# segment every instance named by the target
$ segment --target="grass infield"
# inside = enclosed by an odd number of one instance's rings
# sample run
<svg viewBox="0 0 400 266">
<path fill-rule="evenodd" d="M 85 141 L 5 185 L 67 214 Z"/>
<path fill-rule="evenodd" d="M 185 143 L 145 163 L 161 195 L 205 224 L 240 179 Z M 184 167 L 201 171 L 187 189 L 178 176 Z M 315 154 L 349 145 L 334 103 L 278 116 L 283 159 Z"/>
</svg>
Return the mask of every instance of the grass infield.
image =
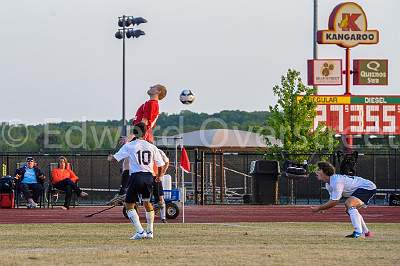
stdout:
<svg viewBox="0 0 400 266">
<path fill-rule="evenodd" d="M 370 229 L 375 233 L 375 237 L 367 239 L 345 239 L 344 235 L 352 232 L 352 225 L 345 223 L 245 223 L 234 224 L 155 224 L 155 238 L 151 240 L 130 241 L 129 238 L 133 229 L 130 224 L 24 224 L 0 225 L 0 265 L 87 265 L 91 264 L 100 265 L 254 265 L 377 265 L 400 265 L 400 224 L 370 224 Z"/>
</svg>

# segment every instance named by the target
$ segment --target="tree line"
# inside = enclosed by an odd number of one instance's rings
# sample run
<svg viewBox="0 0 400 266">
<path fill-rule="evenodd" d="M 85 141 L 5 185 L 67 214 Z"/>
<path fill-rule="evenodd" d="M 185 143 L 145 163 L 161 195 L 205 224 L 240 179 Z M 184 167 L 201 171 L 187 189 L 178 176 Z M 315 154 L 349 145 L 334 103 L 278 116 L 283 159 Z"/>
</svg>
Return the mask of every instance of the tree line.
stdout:
<svg viewBox="0 0 400 266">
<path fill-rule="evenodd" d="M 0 124 L 0 152 L 40 152 L 63 151 L 85 151 L 108 150 L 115 149 L 122 131 L 121 120 L 108 120 L 106 121 L 80 121 L 66 122 L 32 125 L 15 125 L 4 122 Z M 170 136 L 202 129 L 216 129 L 221 128 L 236 129 L 248 131 L 252 131 L 258 126 L 265 125 L 269 112 L 265 111 L 258 111 L 250 112 L 235 110 L 227 110 L 212 114 L 202 113 L 197 113 L 186 110 L 176 114 L 161 113 L 158 119 L 154 134 L 159 135 Z M 132 122 L 128 120 L 128 125 Z"/>
</svg>

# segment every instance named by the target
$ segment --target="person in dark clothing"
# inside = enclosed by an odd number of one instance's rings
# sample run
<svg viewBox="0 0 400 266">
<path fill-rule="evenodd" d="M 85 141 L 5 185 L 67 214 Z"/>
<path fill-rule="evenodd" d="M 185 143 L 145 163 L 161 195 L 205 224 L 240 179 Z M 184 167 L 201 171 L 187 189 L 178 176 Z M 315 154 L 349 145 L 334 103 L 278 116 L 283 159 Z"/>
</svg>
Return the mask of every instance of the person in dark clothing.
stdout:
<svg viewBox="0 0 400 266">
<path fill-rule="evenodd" d="M 43 184 L 45 177 L 41 170 L 37 166 L 33 157 L 26 157 L 26 164 L 22 167 L 17 169 L 15 173 L 15 178 L 19 184 L 19 188 L 22 193 L 27 201 L 27 208 L 36 208 L 40 197 L 43 191 Z"/>
</svg>

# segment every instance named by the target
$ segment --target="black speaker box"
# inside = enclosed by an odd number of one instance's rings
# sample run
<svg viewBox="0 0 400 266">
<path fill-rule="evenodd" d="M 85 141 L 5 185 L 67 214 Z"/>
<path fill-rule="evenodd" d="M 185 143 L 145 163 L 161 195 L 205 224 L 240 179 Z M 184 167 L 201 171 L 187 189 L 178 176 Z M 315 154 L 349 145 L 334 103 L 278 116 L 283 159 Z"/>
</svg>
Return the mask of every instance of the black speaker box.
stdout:
<svg viewBox="0 0 400 266">
<path fill-rule="evenodd" d="M 260 160 L 256 161 L 252 161 L 251 163 L 250 170 L 250 174 L 253 175 L 279 175 L 280 171 L 279 162 L 274 160 Z"/>
</svg>

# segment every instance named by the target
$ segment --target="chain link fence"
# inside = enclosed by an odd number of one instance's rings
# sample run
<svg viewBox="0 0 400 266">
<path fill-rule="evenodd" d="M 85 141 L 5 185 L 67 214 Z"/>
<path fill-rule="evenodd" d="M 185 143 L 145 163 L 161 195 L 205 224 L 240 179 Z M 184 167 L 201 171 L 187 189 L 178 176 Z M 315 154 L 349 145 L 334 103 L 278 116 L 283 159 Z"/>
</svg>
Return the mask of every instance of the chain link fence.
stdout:
<svg viewBox="0 0 400 266">
<path fill-rule="evenodd" d="M 251 161 L 264 159 L 264 154 L 260 153 L 228 152 L 230 153 L 212 152 L 208 151 L 204 152 L 193 149 L 187 149 L 191 165 L 191 172 L 188 174 L 181 171 L 175 159 L 180 157 L 180 149 L 176 157 L 175 149 L 163 149 L 171 161 L 167 174 L 171 175 L 173 188 L 181 187 L 183 175 L 186 192 L 186 199 L 189 204 L 243 204 L 246 200 L 253 193 L 252 188 L 253 180 L 249 173 Z M 7 175 L 14 175 L 18 163 L 24 162 L 27 156 L 33 156 L 41 170 L 48 176 L 50 175 L 50 163 L 57 162 L 58 156 L 66 156 L 79 178 L 79 186 L 89 193 L 89 197 L 84 200 L 80 200 L 80 204 L 100 205 L 109 200 L 119 188 L 121 180 L 121 163 L 107 161 L 108 151 L 96 152 L 40 154 L 16 153 L 0 153 L 0 162 Z M 378 188 L 375 204 L 385 204 L 389 194 L 400 192 L 398 173 L 400 162 L 400 153 L 396 150 L 391 150 L 378 153 L 359 153 L 357 168 L 357 175 L 373 181 Z M 328 194 L 325 190 L 323 184 L 311 173 L 309 178 L 293 182 L 281 177 L 279 181 L 279 204 L 313 204 L 320 203 L 328 199 Z M 329 155 L 333 164 L 333 156 Z"/>
</svg>

